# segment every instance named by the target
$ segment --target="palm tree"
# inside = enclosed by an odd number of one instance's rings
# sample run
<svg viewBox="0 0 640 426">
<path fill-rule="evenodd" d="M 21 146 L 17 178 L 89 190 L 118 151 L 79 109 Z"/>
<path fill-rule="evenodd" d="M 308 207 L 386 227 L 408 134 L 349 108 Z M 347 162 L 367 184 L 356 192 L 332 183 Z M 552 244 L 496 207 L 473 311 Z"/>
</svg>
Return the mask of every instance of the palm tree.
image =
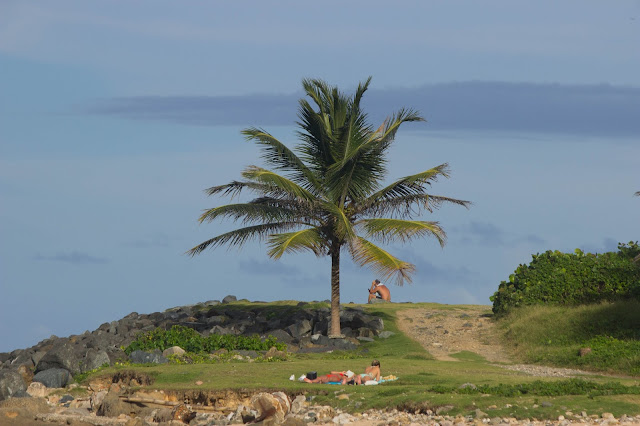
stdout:
<svg viewBox="0 0 640 426">
<path fill-rule="evenodd" d="M 310 251 L 317 256 L 331 256 L 331 321 L 329 336 L 340 337 L 340 254 L 347 250 L 357 265 L 370 267 L 383 279 L 395 278 L 397 285 L 410 282 L 415 266 L 397 258 L 372 242 L 404 242 L 414 237 L 432 236 L 444 247 L 446 234 L 437 222 L 411 220 L 412 216 L 447 203 L 469 206 L 469 202 L 426 193 L 426 188 L 439 177 L 449 177 L 448 165 L 444 164 L 400 179 L 386 186 L 381 186 L 386 173 L 386 153 L 402 123 L 425 121 L 418 113 L 409 109 L 402 109 L 389 117 L 377 129 L 368 124 L 366 114 L 360 109 L 360 102 L 371 81 L 370 77 L 359 85 L 352 98 L 321 80 L 303 80 L 302 85 L 313 106 L 304 98 L 300 100 L 297 126 L 300 143 L 293 151 L 266 131 L 255 127 L 244 129 L 241 134 L 262 147 L 262 157 L 272 170 L 251 165 L 242 172 L 242 180 L 206 189 L 208 195 L 220 194 L 235 197 L 244 190 L 257 194 L 257 198 L 245 203 L 229 204 L 207 210 L 199 217 L 200 223 L 226 217 L 241 222 L 244 227 L 216 236 L 192 248 L 188 253 L 193 256 L 208 248 L 224 245 L 241 246 L 251 238 L 267 241 L 269 257 L 277 260 L 286 252 Z"/>
</svg>

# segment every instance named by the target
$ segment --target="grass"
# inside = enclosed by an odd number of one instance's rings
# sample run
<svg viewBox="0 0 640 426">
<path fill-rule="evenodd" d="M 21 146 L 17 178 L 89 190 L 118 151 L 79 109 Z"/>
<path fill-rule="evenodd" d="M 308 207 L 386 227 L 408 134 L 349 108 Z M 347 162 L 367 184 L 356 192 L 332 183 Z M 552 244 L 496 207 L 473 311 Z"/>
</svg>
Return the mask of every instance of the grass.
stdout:
<svg viewBox="0 0 640 426">
<path fill-rule="evenodd" d="M 366 310 L 384 319 L 385 329 L 396 333 L 387 339 L 377 339 L 373 342 L 364 343 L 358 351 L 293 355 L 285 362 L 247 362 L 235 361 L 213 364 L 133 366 L 110 367 L 90 376 L 87 381 L 100 374 L 112 374 L 117 370 L 130 369 L 152 376 L 155 380 L 150 389 L 185 391 L 196 389 L 207 391 L 232 389 L 240 391 L 271 391 L 282 390 L 292 395 L 303 394 L 314 397 L 314 403 L 330 405 L 354 412 L 371 408 L 382 409 L 396 408 L 413 412 L 437 411 L 449 415 L 474 415 L 477 408 L 492 417 L 501 416 L 521 418 L 556 419 L 567 412 L 595 414 L 610 412 L 617 416 L 640 414 L 640 396 L 635 393 L 639 380 L 631 378 L 616 379 L 617 387 L 627 394 L 615 395 L 586 389 L 591 382 L 603 387 L 613 379 L 596 373 L 574 383 L 564 383 L 563 379 L 534 377 L 491 365 L 479 355 L 471 352 L 461 352 L 452 356 L 459 361 L 437 361 L 420 345 L 400 332 L 395 325 L 396 312 L 403 309 L 424 308 L 442 311 L 456 309 L 464 313 L 465 305 L 409 304 L 391 304 L 387 305 L 363 305 Z M 316 371 L 320 374 L 336 369 L 362 372 L 373 358 L 380 359 L 383 375 L 395 374 L 399 380 L 375 386 L 312 385 L 288 380 L 292 373 L 296 377 L 309 371 Z M 536 313 L 523 313 L 522 318 L 512 318 L 515 327 L 507 327 L 501 322 L 504 331 L 517 345 L 521 353 L 526 344 L 524 321 L 540 320 Z M 555 330 L 553 339 L 579 332 L 562 332 L 558 317 L 553 313 L 553 319 L 546 319 L 532 331 L 536 342 L 542 342 L 542 329 L 548 327 Z M 465 393 L 457 388 L 466 383 L 472 383 L 490 393 Z M 582 394 L 572 395 L 562 394 L 584 387 Z M 516 389 L 538 389 L 532 393 L 515 392 Z M 337 399 L 338 394 L 347 394 L 349 399 Z M 243 301 L 235 303 L 246 307 L 253 305 Z M 544 311 L 545 318 L 553 311 Z M 279 305 L 292 305 L 298 302 L 291 302 Z"/>
<path fill-rule="evenodd" d="M 524 362 L 572 368 L 576 368 L 615 374 L 640 375 L 640 301 L 622 301 L 618 302 L 574 307 L 546 306 L 531 306 L 520 308 L 499 321 L 507 345 L 511 346 L 515 356 Z M 580 348 L 590 348 L 591 352 L 584 356 L 579 355 Z"/>
</svg>

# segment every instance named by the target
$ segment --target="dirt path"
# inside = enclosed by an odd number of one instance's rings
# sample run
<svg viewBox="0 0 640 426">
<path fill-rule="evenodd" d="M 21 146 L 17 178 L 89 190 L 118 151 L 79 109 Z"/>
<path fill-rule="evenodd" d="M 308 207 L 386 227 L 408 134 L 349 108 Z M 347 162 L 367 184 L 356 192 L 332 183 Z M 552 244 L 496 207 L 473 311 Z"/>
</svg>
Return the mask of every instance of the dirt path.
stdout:
<svg viewBox="0 0 640 426">
<path fill-rule="evenodd" d="M 438 360 L 455 361 L 450 355 L 458 352 L 465 351 L 476 353 L 491 362 L 510 363 L 511 361 L 506 351 L 499 343 L 494 324 L 490 317 L 491 311 L 489 306 L 468 305 L 460 308 L 442 309 L 409 309 L 398 312 L 398 328 L 419 343 Z"/>
<path fill-rule="evenodd" d="M 398 312 L 398 328 L 404 333 L 421 344 L 424 348 L 438 360 L 449 361 L 459 361 L 450 355 L 463 351 L 468 351 L 480 355 L 488 361 L 506 369 L 512 370 L 535 376 L 558 377 L 573 377 L 594 374 L 578 370 L 541 366 L 537 365 L 515 364 L 504 347 L 500 342 L 495 324 L 491 318 L 491 307 L 480 305 L 464 305 L 459 308 L 437 309 L 419 308 L 402 310 Z"/>
</svg>

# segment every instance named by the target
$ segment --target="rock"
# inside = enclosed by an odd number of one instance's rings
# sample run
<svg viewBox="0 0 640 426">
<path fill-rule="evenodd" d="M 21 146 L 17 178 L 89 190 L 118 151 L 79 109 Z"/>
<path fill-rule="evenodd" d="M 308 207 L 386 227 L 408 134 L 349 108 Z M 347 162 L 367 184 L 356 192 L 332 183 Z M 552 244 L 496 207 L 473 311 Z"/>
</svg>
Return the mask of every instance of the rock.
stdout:
<svg viewBox="0 0 640 426">
<path fill-rule="evenodd" d="M 295 414 L 300 413 L 307 405 L 306 399 L 304 395 L 297 395 L 294 399 L 291 404 L 291 412 Z"/>
<path fill-rule="evenodd" d="M 550 402 L 548 401 L 544 401 L 541 403 L 542 407 L 547 407 L 545 408 L 551 407 L 554 405 Z"/>
<path fill-rule="evenodd" d="M 257 422 L 268 420 L 270 420 L 278 424 L 283 422 L 286 415 L 290 410 L 291 406 L 289 399 L 283 392 L 276 392 L 272 394 L 263 392 L 254 395 L 251 399 L 251 404 L 258 414 Z"/>
<path fill-rule="evenodd" d="M 227 335 L 232 335 L 237 334 L 230 328 L 222 327 L 219 325 L 217 325 L 212 328 L 211 328 L 209 332 L 210 334 Z"/>
<path fill-rule="evenodd" d="M 347 339 L 330 339 L 329 344 L 330 347 L 337 350 L 353 350 L 357 348 L 357 344 Z"/>
<path fill-rule="evenodd" d="M 314 334 L 310 336 L 311 343 L 318 345 L 326 346 L 330 344 L 330 340 L 327 336 L 320 334 Z"/>
<path fill-rule="evenodd" d="M 265 357 L 266 359 L 273 358 L 282 359 L 286 359 L 286 353 L 282 351 L 278 350 L 274 347 L 272 347 L 266 352 Z"/>
<path fill-rule="evenodd" d="M 105 390 L 99 390 L 101 391 L 93 392 L 93 393 L 90 397 L 90 406 L 92 411 L 97 412 L 98 409 L 104 400 L 108 392 Z"/>
<path fill-rule="evenodd" d="M 465 389 L 470 388 L 468 389 L 476 390 L 477 388 L 477 386 L 472 383 L 465 383 L 460 386 L 459 385 L 459 389 Z"/>
<path fill-rule="evenodd" d="M 475 412 L 475 417 L 478 418 L 487 418 L 488 416 L 488 414 L 484 412 L 479 409 L 476 409 Z"/>
<path fill-rule="evenodd" d="M 52 391 L 47 388 L 43 383 L 37 382 L 31 382 L 25 391 L 32 397 L 37 398 L 43 398 L 49 395 Z"/>
<path fill-rule="evenodd" d="M 196 413 L 194 412 L 188 407 L 184 404 L 180 404 L 171 410 L 171 419 L 180 421 L 187 424 L 196 417 Z"/>
<path fill-rule="evenodd" d="M 351 423 L 354 421 L 354 417 L 347 413 L 342 413 L 332 419 L 332 423 L 337 424 L 346 424 Z"/>
<path fill-rule="evenodd" d="M 300 322 L 295 323 L 286 328 L 286 331 L 288 331 L 294 339 L 299 339 L 303 336 L 310 334 L 312 330 L 312 326 L 310 321 L 305 319 Z"/>
<path fill-rule="evenodd" d="M 212 325 L 220 325 L 225 324 L 228 320 L 229 318 L 223 315 L 215 315 L 206 319 L 206 323 Z"/>
<path fill-rule="evenodd" d="M 132 363 L 139 364 L 144 364 L 151 363 L 160 364 L 167 363 L 168 359 L 163 356 L 162 355 L 159 350 L 152 352 L 148 352 L 137 350 L 131 353 L 129 357 Z"/>
<path fill-rule="evenodd" d="M 22 377 L 25 383 L 29 383 L 32 381 L 34 374 L 32 369 L 24 365 L 20 365 L 17 369 L 17 371 Z"/>
<path fill-rule="evenodd" d="M 109 392 L 104 398 L 98 407 L 95 413 L 99 416 L 110 417 L 117 417 L 121 414 L 130 415 L 131 411 L 130 404 L 121 401 L 116 392 Z"/>
<path fill-rule="evenodd" d="M 88 349 L 84 358 L 81 364 L 80 369 L 82 373 L 97 369 L 105 365 L 110 365 L 111 363 L 110 359 L 106 351 L 102 350 L 97 350 L 93 348 Z"/>
<path fill-rule="evenodd" d="M 236 296 L 233 295 L 229 295 L 224 298 L 223 297 L 222 303 L 225 304 L 232 302 L 236 302 L 237 300 Z"/>
<path fill-rule="evenodd" d="M 178 346 L 174 346 L 169 348 L 168 348 L 163 351 L 162 354 L 163 357 L 168 357 L 171 355 L 183 356 L 186 352 L 185 350 Z"/>
<path fill-rule="evenodd" d="M 0 402 L 10 398 L 26 394 L 27 386 L 22 377 L 16 370 L 9 369 L 0 370 Z"/>
<path fill-rule="evenodd" d="M 386 339 L 387 338 L 391 337 L 391 336 L 395 335 L 395 333 L 390 331 L 384 331 L 380 333 L 379 332 L 378 337 Z"/>
<path fill-rule="evenodd" d="M 36 373 L 32 381 L 41 383 L 48 388 L 63 388 L 72 382 L 72 377 L 68 370 L 61 368 L 52 368 Z"/>
<path fill-rule="evenodd" d="M 357 337 L 360 338 L 362 337 L 367 338 L 372 338 L 376 336 L 375 332 L 371 329 L 366 327 L 362 327 L 357 329 Z"/>
<path fill-rule="evenodd" d="M 73 374 L 77 374 L 81 372 L 80 367 L 80 360 L 78 356 L 75 352 L 75 345 L 68 339 L 59 339 L 53 346 L 39 361 L 36 367 L 36 373 L 46 370 L 56 368 L 66 369 Z"/>
</svg>

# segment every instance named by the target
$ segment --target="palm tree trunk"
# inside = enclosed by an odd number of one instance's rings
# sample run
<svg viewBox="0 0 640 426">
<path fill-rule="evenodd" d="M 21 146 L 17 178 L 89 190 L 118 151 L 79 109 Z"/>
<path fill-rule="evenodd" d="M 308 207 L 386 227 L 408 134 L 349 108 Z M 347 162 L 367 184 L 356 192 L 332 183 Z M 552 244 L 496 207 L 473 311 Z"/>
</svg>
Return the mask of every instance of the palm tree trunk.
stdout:
<svg viewBox="0 0 640 426">
<path fill-rule="evenodd" d="M 337 338 L 342 337 L 340 327 L 340 248 L 334 248 L 331 249 L 331 318 L 329 338 Z"/>
</svg>

